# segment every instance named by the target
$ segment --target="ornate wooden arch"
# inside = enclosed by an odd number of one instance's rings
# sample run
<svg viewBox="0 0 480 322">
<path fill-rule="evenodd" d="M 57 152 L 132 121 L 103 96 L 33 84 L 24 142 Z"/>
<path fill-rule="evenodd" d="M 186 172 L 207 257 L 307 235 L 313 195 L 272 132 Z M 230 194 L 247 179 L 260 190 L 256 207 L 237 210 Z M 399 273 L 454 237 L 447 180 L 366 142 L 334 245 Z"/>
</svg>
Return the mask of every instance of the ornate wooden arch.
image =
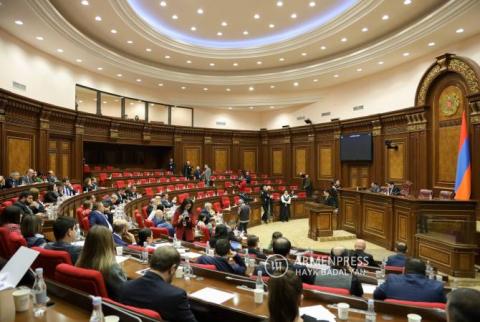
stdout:
<svg viewBox="0 0 480 322">
<path fill-rule="evenodd" d="M 430 87 L 438 77 L 448 72 L 453 72 L 461 76 L 465 83 L 467 91 L 467 98 L 472 109 L 472 112 L 475 112 L 475 107 L 471 104 L 475 102 L 477 106 L 480 99 L 480 67 L 473 61 L 467 58 L 447 53 L 436 58 L 436 62 L 431 65 L 424 74 L 417 88 L 415 100 L 415 106 L 422 106 L 426 105 Z"/>
</svg>

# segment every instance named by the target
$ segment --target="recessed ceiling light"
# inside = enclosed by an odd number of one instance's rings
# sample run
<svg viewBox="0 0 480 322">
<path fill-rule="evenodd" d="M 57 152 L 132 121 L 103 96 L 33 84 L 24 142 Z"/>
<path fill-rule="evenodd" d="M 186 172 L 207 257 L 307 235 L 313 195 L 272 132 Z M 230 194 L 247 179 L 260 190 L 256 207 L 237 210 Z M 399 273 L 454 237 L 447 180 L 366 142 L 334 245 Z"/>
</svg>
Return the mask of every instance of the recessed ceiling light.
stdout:
<svg viewBox="0 0 480 322">
<path fill-rule="evenodd" d="M 276 5 L 279 7 L 282 7 L 283 5 L 283 1 L 277 1 Z"/>
<path fill-rule="evenodd" d="M 128 40 L 127 43 L 129 44 L 133 44 L 133 41 L 132 40 Z"/>
<path fill-rule="evenodd" d="M 340 75 L 336 74 L 332 76 L 335 78 L 338 78 L 339 76 Z"/>
<path fill-rule="evenodd" d="M 383 61 L 379 61 L 378 63 L 379 65 L 383 65 L 385 63 Z"/>
<path fill-rule="evenodd" d="M 159 83 L 157 84 L 159 87 L 163 87 L 165 85 L 163 83 Z"/>
<path fill-rule="evenodd" d="M 462 28 L 460 28 L 456 30 L 456 33 L 463 33 L 464 31 L 464 29 Z"/>
<path fill-rule="evenodd" d="M 103 101 L 103 104 L 107 104 L 107 101 Z"/>
<path fill-rule="evenodd" d="M 118 75 L 117 73 L 117 77 L 122 77 L 123 75 L 119 73 Z"/>
<path fill-rule="evenodd" d="M 57 52 L 62 53 L 64 52 L 64 50 L 60 48 L 59 49 L 58 47 Z"/>
<path fill-rule="evenodd" d="M 402 56 L 406 57 L 410 55 L 410 53 L 408 52 L 406 52 L 402 54 L 404 55 Z"/>
<path fill-rule="evenodd" d="M 204 87 L 203 89 L 204 91 L 208 91 L 208 88 Z"/>
<path fill-rule="evenodd" d="M 182 86 L 181 89 L 184 90 L 187 88 L 184 86 Z"/>
<path fill-rule="evenodd" d="M 257 61 L 256 63 L 257 65 L 261 65 L 262 63 L 262 61 Z"/>
<path fill-rule="evenodd" d="M 248 35 L 249 33 L 246 29 L 244 32 L 243 30 L 243 35 Z"/>
<path fill-rule="evenodd" d="M 221 32 L 217 32 L 217 36 L 221 36 L 224 34 Z"/>
<path fill-rule="evenodd" d="M 344 38 L 341 38 L 341 42 L 347 42 L 348 39 L 346 37 L 342 37 Z"/>
<path fill-rule="evenodd" d="M 172 18 L 173 20 L 177 20 L 178 18 L 179 17 L 175 14 L 171 16 L 173 17 Z"/>
<path fill-rule="evenodd" d="M 213 66 L 211 67 L 215 66 L 215 63 L 211 62 L 213 63 L 209 63 L 209 66 Z"/>
<path fill-rule="evenodd" d="M 37 36 L 36 39 L 42 41 L 45 39 L 41 36 Z"/>
<path fill-rule="evenodd" d="M 102 21 L 102 17 L 100 16 L 96 16 L 95 19 L 97 21 Z"/>
<path fill-rule="evenodd" d="M 307 53 L 304 52 L 300 54 L 303 56 L 307 56 Z"/>
<path fill-rule="evenodd" d="M 103 71 L 103 67 L 97 67 L 97 70 L 101 71 L 102 69 Z"/>
<path fill-rule="evenodd" d="M 295 13 L 293 13 L 289 16 L 293 19 L 296 19 L 297 18 L 297 14 Z"/>
<path fill-rule="evenodd" d="M 316 2 L 314 1 L 310 1 L 309 4 L 310 7 L 315 7 L 316 6 Z"/>
<path fill-rule="evenodd" d="M 129 105 L 134 105 L 134 103 L 132 102 L 130 102 Z"/>
<path fill-rule="evenodd" d="M 232 110 L 232 107 L 228 107 L 229 110 Z"/>
<path fill-rule="evenodd" d="M 77 63 L 81 63 L 82 61 L 82 59 L 76 59 L 76 60 Z"/>
<path fill-rule="evenodd" d="M 269 28 L 273 28 L 276 26 L 273 24 L 269 24 Z"/>
<path fill-rule="evenodd" d="M 200 9 L 197 9 L 197 14 L 201 15 L 202 13 L 203 15 L 204 11 L 202 8 L 198 8 Z"/>
<path fill-rule="evenodd" d="M 275 85 L 270 85 L 270 88 L 273 89 L 275 88 Z"/>
<path fill-rule="evenodd" d="M 430 42 L 429 41 L 428 46 L 431 47 L 435 46 L 435 42 Z"/>
<path fill-rule="evenodd" d="M 222 21 L 224 22 L 221 22 L 221 26 L 226 27 L 228 25 L 226 21 Z"/>
<path fill-rule="evenodd" d="M 15 24 L 19 25 L 23 25 L 23 21 L 19 20 L 15 20 Z"/>
<path fill-rule="evenodd" d="M 165 59 L 169 59 L 172 58 L 168 55 L 165 55 L 164 57 Z"/>
<path fill-rule="evenodd" d="M 276 107 L 272 105 L 271 107 L 270 105 L 270 109 L 274 109 Z"/>
<path fill-rule="evenodd" d="M 111 29 L 111 33 L 116 34 L 117 32 L 117 30 L 115 29 Z"/>
<path fill-rule="evenodd" d="M 153 50 L 151 48 L 147 48 L 145 49 L 147 52 L 151 52 Z"/>
<path fill-rule="evenodd" d="M 254 19 L 258 19 L 256 20 L 260 19 L 260 15 L 258 14 L 254 14 Z"/>
<path fill-rule="evenodd" d="M 404 0 L 403 4 L 404 2 L 404 5 L 409 5 L 413 2 L 410 0 Z"/>
<path fill-rule="evenodd" d="M 194 26 L 193 26 L 189 29 L 192 31 L 196 31 L 198 29 Z"/>
<path fill-rule="evenodd" d="M 314 79 L 313 82 L 318 82 L 318 79 Z"/>
<path fill-rule="evenodd" d="M 298 87 L 299 85 L 299 83 L 298 82 L 294 82 L 293 85 L 293 86 Z"/>
<path fill-rule="evenodd" d="M 230 88 L 226 88 L 226 91 L 229 92 L 232 90 Z"/>
<path fill-rule="evenodd" d="M 142 80 L 139 78 L 136 79 L 137 82 L 141 82 Z"/>
<path fill-rule="evenodd" d="M 367 32 L 368 30 L 368 28 L 366 27 L 364 27 L 360 30 L 363 32 Z"/>
<path fill-rule="evenodd" d="M 252 110 L 255 108 L 253 106 L 249 106 L 249 109 Z"/>
<path fill-rule="evenodd" d="M 83 103 L 83 100 L 80 100 L 77 102 L 82 103 Z"/>
<path fill-rule="evenodd" d="M 233 66 L 235 66 L 235 67 L 239 65 L 236 61 L 235 63 L 234 61 Z"/>
<path fill-rule="evenodd" d="M 166 7 L 167 5 L 166 1 L 161 1 L 160 4 L 161 7 Z"/>
<path fill-rule="evenodd" d="M 285 58 L 281 57 L 282 58 L 279 58 L 280 63 L 281 62 L 285 61 Z"/>
<path fill-rule="evenodd" d="M 187 60 L 186 62 L 187 64 L 191 64 L 193 62 L 191 60 Z"/>
<path fill-rule="evenodd" d="M 386 14 L 382 16 L 382 20 L 388 20 L 389 19 L 389 15 Z"/>
<path fill-rule="evenodd" d="M 247 89 L 250 91 L 254 91 L 254 87 L 252 86 L 251 86 Z"/>
<path fill-rule="evenodd" d="M 87 6 L 89 5 L 89 1 L 85 0 L 82 0 L 81 3 L 82 5 Z"/>
<path fill-rule="evenodd" d="M 364 69 L 360 68 L 357 68 L 356 71 L 358 72 L 360 72 Z"/>
<path fill-rule="evenodd" d="M 320 49 L 322 50 L 326 50 L 327 47 L 325 46 L 321 46 Z"/>
</svg>

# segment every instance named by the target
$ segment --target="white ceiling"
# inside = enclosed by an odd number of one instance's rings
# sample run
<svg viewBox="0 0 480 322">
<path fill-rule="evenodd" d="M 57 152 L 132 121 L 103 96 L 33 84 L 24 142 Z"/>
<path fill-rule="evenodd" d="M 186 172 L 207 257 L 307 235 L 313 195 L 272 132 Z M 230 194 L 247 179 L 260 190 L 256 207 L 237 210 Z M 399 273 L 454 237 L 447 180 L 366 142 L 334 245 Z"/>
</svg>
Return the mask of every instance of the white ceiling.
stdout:
<svg viewBox="0 0 480 322">
<path fill-rule="evenodd" d="M 291 106 L 320 100 L 319 89 L 388 69 L 480 32 L 480 0 L 361 0 L 282 0 L 245 0 L 90 0 L 86 2 L 79 0 L 0 0 L 0 28 L 45 52 L 86 69 L 115 79 L 158 89 L 160 97 L 165 92 L 176 95 L 175 104 L 218 107 L 239 106 Z M 21 20 L 23 25 L 16 24 L 15 20 Z M 456 33 L 462 27 L 464 32 Z"/>
</svg>

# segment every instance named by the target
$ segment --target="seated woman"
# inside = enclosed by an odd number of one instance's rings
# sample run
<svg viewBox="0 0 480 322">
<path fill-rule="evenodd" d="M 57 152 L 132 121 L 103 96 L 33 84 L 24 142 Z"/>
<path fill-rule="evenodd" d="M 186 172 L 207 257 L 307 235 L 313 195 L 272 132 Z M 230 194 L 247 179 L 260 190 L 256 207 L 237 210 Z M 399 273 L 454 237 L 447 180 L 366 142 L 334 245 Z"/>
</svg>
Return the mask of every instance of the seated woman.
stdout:
<svg viewBox="0 0 480 322">
<path fill-rule="evenodd" d="M 108 228 L 100 225 L 94 225 L 89 231 L 85 240 L 84 246 L 76 265 L 78 267 L 97 270 L 101 272 L 104 278 L 107 290 L 110 298 L 117 300 L 121 290 L 124 284 L 127 280 L 126 276 L 119 264 L 117 264 L 115 256 L 116 252 L 113 240 L 112 234 Z"/>
<path fill-rule="evenodd" d="M 2 215 L 0 217 L 0 224 L 1 226 L 6 228 L 11 232 L 16 232 L 21 233 L 20 224 L 21 213 L 21 209 L 15 206 L 10 206 L 6 208 L 5 208 Z"/>
<path fill-rule="evenodd" d="M 28 247 L 43 247 L 47 242 L 45 238 L 42 234 L 42 221 L 38 216 L 34 215 L 27 215 L 22 218 L 21 227 L 21 232 L 24 238 L 26 239 Z"/>
<path fill-rule="evenodd" d="M 302 300 L 303 285 L 301 280 L 294 271 L 289 270 L 281 277 L 270 278 L 268 284 L 268 296 L 269 322 L 316 322 L 316 319 L 307 315 L 299 316 L 299 307 L 301 306 Z"/>
<path fill-rule="evenodd" d="M 210 238 L 209 243 L 211 248 L 215 248 L 215 245 L 218 240 L 225 239 L 235 241 L 241 241 L 241 239 L 238 239 L 235 235 L 233 231 L 229 229 L 226 225 L 222 224 L 218 224 L 220 225 L 216 225 L 214 235 Z"/>
<path fill-rule="evenodd" d="M 87 192 L 95 190 L 95 187 L 92 182 L 92 178 L 88 177 L 84 179 L 83 191 L 86 192 Z"/>
<path fill-rule="evenodd" d="M 33 197 L 33 201 L 30 206 L 31 207 L 34 214 L 41 214 L 45 213 L 45 206 L 39 199 L 39 189 L 35 188 L 31 188 L 30 191 L 31 192 Z"/>
<path fill-rule="evenodd" d="M 137 245 L 139 246 L 143 246 L 146 241 L 147 243 L 148 244 L 152 244 L 153 240 L 153 236 L 152 231 L 148 228 L 143 228 L 138 231 L 138 240 Z"/>
</svg>

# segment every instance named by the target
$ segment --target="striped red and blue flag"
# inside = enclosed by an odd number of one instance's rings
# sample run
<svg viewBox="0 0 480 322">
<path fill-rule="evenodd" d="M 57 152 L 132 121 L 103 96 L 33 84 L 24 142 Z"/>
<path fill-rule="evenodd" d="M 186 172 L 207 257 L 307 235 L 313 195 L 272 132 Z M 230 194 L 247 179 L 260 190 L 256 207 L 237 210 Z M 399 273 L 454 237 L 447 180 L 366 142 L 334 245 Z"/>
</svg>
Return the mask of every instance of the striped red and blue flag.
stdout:
<svg viewBox="0 0 480 322">
<path fill-rule="evenodd" d="M 465 111 L 462 114 L 462 119 L 458 152 L 457 166 L 455 186 L 455 200 L 469 200 L 471 193 L 471 171 L 470 150 L 470 145 L 467 125 Z"/>
</svg>

